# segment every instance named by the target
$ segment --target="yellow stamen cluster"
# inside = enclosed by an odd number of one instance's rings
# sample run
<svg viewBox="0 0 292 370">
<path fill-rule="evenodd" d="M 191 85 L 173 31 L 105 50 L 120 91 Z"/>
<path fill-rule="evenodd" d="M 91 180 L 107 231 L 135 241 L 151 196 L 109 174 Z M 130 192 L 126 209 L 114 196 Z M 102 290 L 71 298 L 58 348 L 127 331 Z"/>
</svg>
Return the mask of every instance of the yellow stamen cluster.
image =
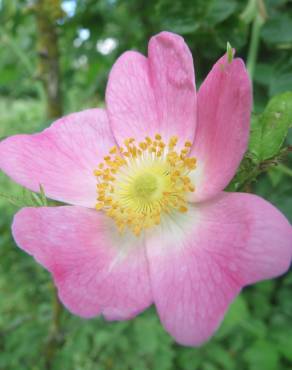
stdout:
<svg viewBox="0 0 292 370">
<path fill-rule="evenodd" d="M 188 156 L 192 144 L 187 140 L 180 151 L 175 150 L 178 140 L 177 136 L 171 137 L 167 144 L 163 142 L 161 135 L 156 134 L 154 138 L 146 137 L 144 141 L 136 143 L 134 137 L 124 140 L 125 147 L 113 147 L 104 158 L 104 162 L 100 163 L 94 173 L 97 179 L 97 210 L 104 210 L 109 217 L 113 218 L 120 232 L 128 228 L 137 236 L 145 229 L 159 224 L 164 213 L 169 214 L 176 211 L 184 213 L 188 210 L 186 199 L 187 192 L 194 192 L 195 189 L 189 177 L 189 173 L 196 168 L 196 159 Z"/>
</svg>

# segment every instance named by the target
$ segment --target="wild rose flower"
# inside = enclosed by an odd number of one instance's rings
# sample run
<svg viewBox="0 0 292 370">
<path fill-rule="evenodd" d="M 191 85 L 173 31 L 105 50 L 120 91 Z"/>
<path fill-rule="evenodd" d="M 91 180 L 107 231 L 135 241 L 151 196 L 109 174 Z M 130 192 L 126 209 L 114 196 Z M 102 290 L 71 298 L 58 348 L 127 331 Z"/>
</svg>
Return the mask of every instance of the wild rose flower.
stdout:
<svg viewBox="0 0 292 370">
<path fill-rule="evenodd" d="M 106 110 L 92 109 L 69 115 L 58 120 L 49 128 L 38 134 L 13 136 L 0 143 L 0 166 L 14 181 L 36 192 L 42 184 L 48 197 L 67 203 L 73 206 L 25 208 L 17 212 L 11 229 L 16 243 L 52 273 L 61 300 L 72 313 L 88 318 L 101 314 L 108 320 L 122 320 L 131 318 L 154 303 L 164 327 L 178 342 L 187 345 L 199 345 L 212 335 L 221 321 L 230 303 L 245 285 L 282 274 L 288 269 L 292 251 L 292 235 L 291 226 L 281 213 L 269 203 L 255 195 L 238 193 L 227 193 L 222 191 L 233 177 L 247 147 L 251 107 L 251 86 L 243 61 L 237 58 L 229 62 L 226 55 L 216 63 L 196 94 L 192 56 L 182 38 L 170 33 L 164 32 L 150 39 L 148 57 L 132 51 L 124 53 L 112 67 L 106 92 Z"/>
</svg>

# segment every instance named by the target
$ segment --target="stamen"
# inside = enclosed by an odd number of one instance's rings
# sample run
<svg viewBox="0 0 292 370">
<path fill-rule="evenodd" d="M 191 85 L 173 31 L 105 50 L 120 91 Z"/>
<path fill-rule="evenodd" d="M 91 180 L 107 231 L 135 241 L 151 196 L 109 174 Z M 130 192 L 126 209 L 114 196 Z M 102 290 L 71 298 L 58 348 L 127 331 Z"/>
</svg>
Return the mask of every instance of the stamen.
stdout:
<svg viewBox="0 0 292 370">
<path fill-rule="evenodd" d="M 138 237 L 143 230 L 160 224 L 163 214 L 170 214 L 174 212 L 186 213 L 188 210 L 186 198 L 188 192 L 194 192 L 195 188 L 189 177 L 189 173 L 196 168 L 196 159 L 188 156 L 192 145 L 191 141 L 186 141 L 183 148 L 178 152 L 174 149 L 178 142 L 178 137 L 174 136 L 169 139 L 168 143 L 164 142 L 161 135 L 157 133 L 154 138 L 146 137 L 144 141 L 136 143 L 134 138 L 129 138 L 124 140 L 125 147 L 112 147 L 104 158 L 104 162 L 100 163 L 94 171 L 94 175 L 97 179 L 97 197 L 96 210 L 102 210 L 115 221 L 119 232 L 123 233 L 128 228 Z"/>
</svg>

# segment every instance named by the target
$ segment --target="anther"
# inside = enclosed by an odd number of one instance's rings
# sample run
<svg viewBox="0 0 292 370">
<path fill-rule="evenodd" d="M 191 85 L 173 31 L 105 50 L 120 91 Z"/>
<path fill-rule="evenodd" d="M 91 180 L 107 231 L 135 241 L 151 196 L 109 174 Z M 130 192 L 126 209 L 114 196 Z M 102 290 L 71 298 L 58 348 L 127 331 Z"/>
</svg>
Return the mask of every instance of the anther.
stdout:
<svg viewBox="0 0 292 370">
<path fill-rule="evenodd" d="M 146 137 L 142 142 L 135 142 L 134 138 L 124 139 L 125 147 L 114 146 L 109 150 L 109 154 L 104 157 L 104 162 L 99 164 L 93 173 L 97 179 L 97 199 L 96 210 L 102 210 L 115 221 L 118 229 L 122 234 L 127 227 L 138 237 L 144 229 L 160 224 L 162 213 L 169 214 L 175 211 L 184 213 L 188 211 L 186 200 L 186 193 L 196 191 L 187 174 L 196 167 L 196 159 L 187 156 L 192 145 L 190 141 L 185 141 L 183 149 L 176 152 L 175 148 L 179 138 L 174 136 L 169 139 L 167 143 L 163 142 L 162 136 L 157 133 L 154 138 Z M 141 191 L 137 191 L 137 176 L 145 176 L 145 181 L 140 182 Z M 150 184 L 149 175 L 155 179 Z"/>
</svg>

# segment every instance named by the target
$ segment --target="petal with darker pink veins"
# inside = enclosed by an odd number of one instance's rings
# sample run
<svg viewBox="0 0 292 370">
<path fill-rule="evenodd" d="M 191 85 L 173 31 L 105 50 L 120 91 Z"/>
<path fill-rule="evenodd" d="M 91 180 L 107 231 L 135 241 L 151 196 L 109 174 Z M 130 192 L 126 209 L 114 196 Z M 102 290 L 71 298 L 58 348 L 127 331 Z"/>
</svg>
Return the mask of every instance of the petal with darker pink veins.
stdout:
<svg viewBox="0 0 292 370">
<path fill-rule="evenodd" d="M 138 52 L 126 52 L 115 63 L 110 74 L 106 92 L 107 109 L 114 134 L 120 145 L 126 138 L 133 137 L 137 140 L 143 140 L 147 136 L 153 136 L 160 133 L 165 140 L 172 136 L 178 136 L 182 142 L 186 140 L 193 140 L 196 123 L 196 96 L 194 71 L 192 55 L 182 37 L 168 32 L 163 32 L 151 38 L 149 45 L 148 59 Z"/>
<path fill-rule="evenodd" d="M 167 331 L 181 344 L 193 346 L 200 345 L 212 335 L 220 324 L 229 305 L 240 291 L 242 287 L 260 280 L 274 277 L 282 274 L 289 268 L 292 254 L 292 229 L 289 223 L 281 213 L 269 203 L 254 195 L 235 193 L 223 193 L 212 201 L 203 203 L 198 207 L 192 206 L 189 212 L 176 220 L 168 221 L 154 234 L 147 240 L 147 250 L 150 268 L 153 296 L 160 318 Z"/>
<path fill-rule="evenodd" d="M 70 311 L 83 317 L 91 317 L 102 314 L 109 320 L 121 320 L 131 318 L 149 306 L 152 301 L 147 265 L 143 243 L 132 235 L 119 236 L 115 228 L 103 214 L 86 208 L 65 206 L 67 207 L 31 208 L 24 208 L 16 214 L 12 228 L 14 238 L 19 247 L 31 255 L 52 274 L 57 287 L 60 299 Z"/>
<path fill-rule="evenodd" d="M 247 148 L 250 125 L 250 119 L 252 103 L 252 92 L 251 85 L 245 65 L 241 59 L 236 58 L 229 64 L 226 54 L 214 65 L 211 71 L 200 87 L 198 94 L 198 121 L 196 134 L 194 144 L 190 155 L 197 157 L 197 169 L 193 172 L 192 179 L 196 189 L 192 196 L 193 201 L 203 200 L 207 199 L 215 195 L 226 187 L 234 175 Z"/>
<path fill-rule="evenodd" d="M 106 91 L 106 98 L 107 110 L 113 132 L 120 146 L 122 146 L 125 139 L 132 137 L 139 141 L 143 141 L 146 136 L 154 136 L 158 130 L 158 119 L 154 94 L 151 85 L 149 74 L 149 68 L 147 58 L 140 53 L 129 51 L 120 56 L 112 68 L 110 73 Z"/>
<path fill-rule="evenodd" d="M 159 125 L 159 129 L 167 139 L 175 134 L 182 142 L 189 140 L 193 142 L 196 126 L 196 117 L 197 117 L 195 77 L 192 54 L 181 36 L 168 32 L 163 32 L 151 38 L 149 43 L 148 52 L 151 79 L 157 105 Z"/>
<path fill-rule="evenodd" d="M 91 109 L 77 113 L 73 113 L 58 120 L 43 132 L 31 135 L 18 135 L 10 137 L 0 143 L 0 168 L 15 181 L 33 191 L 39 191 L 42 184 L 46 195 L 50 198 L 68 203 L 94 208 L 96 201 L 96 179 L 93 174 L 94 170 L 115 143 L 110 129 L 105 111 L 98 109 Z"/>
</svg>

